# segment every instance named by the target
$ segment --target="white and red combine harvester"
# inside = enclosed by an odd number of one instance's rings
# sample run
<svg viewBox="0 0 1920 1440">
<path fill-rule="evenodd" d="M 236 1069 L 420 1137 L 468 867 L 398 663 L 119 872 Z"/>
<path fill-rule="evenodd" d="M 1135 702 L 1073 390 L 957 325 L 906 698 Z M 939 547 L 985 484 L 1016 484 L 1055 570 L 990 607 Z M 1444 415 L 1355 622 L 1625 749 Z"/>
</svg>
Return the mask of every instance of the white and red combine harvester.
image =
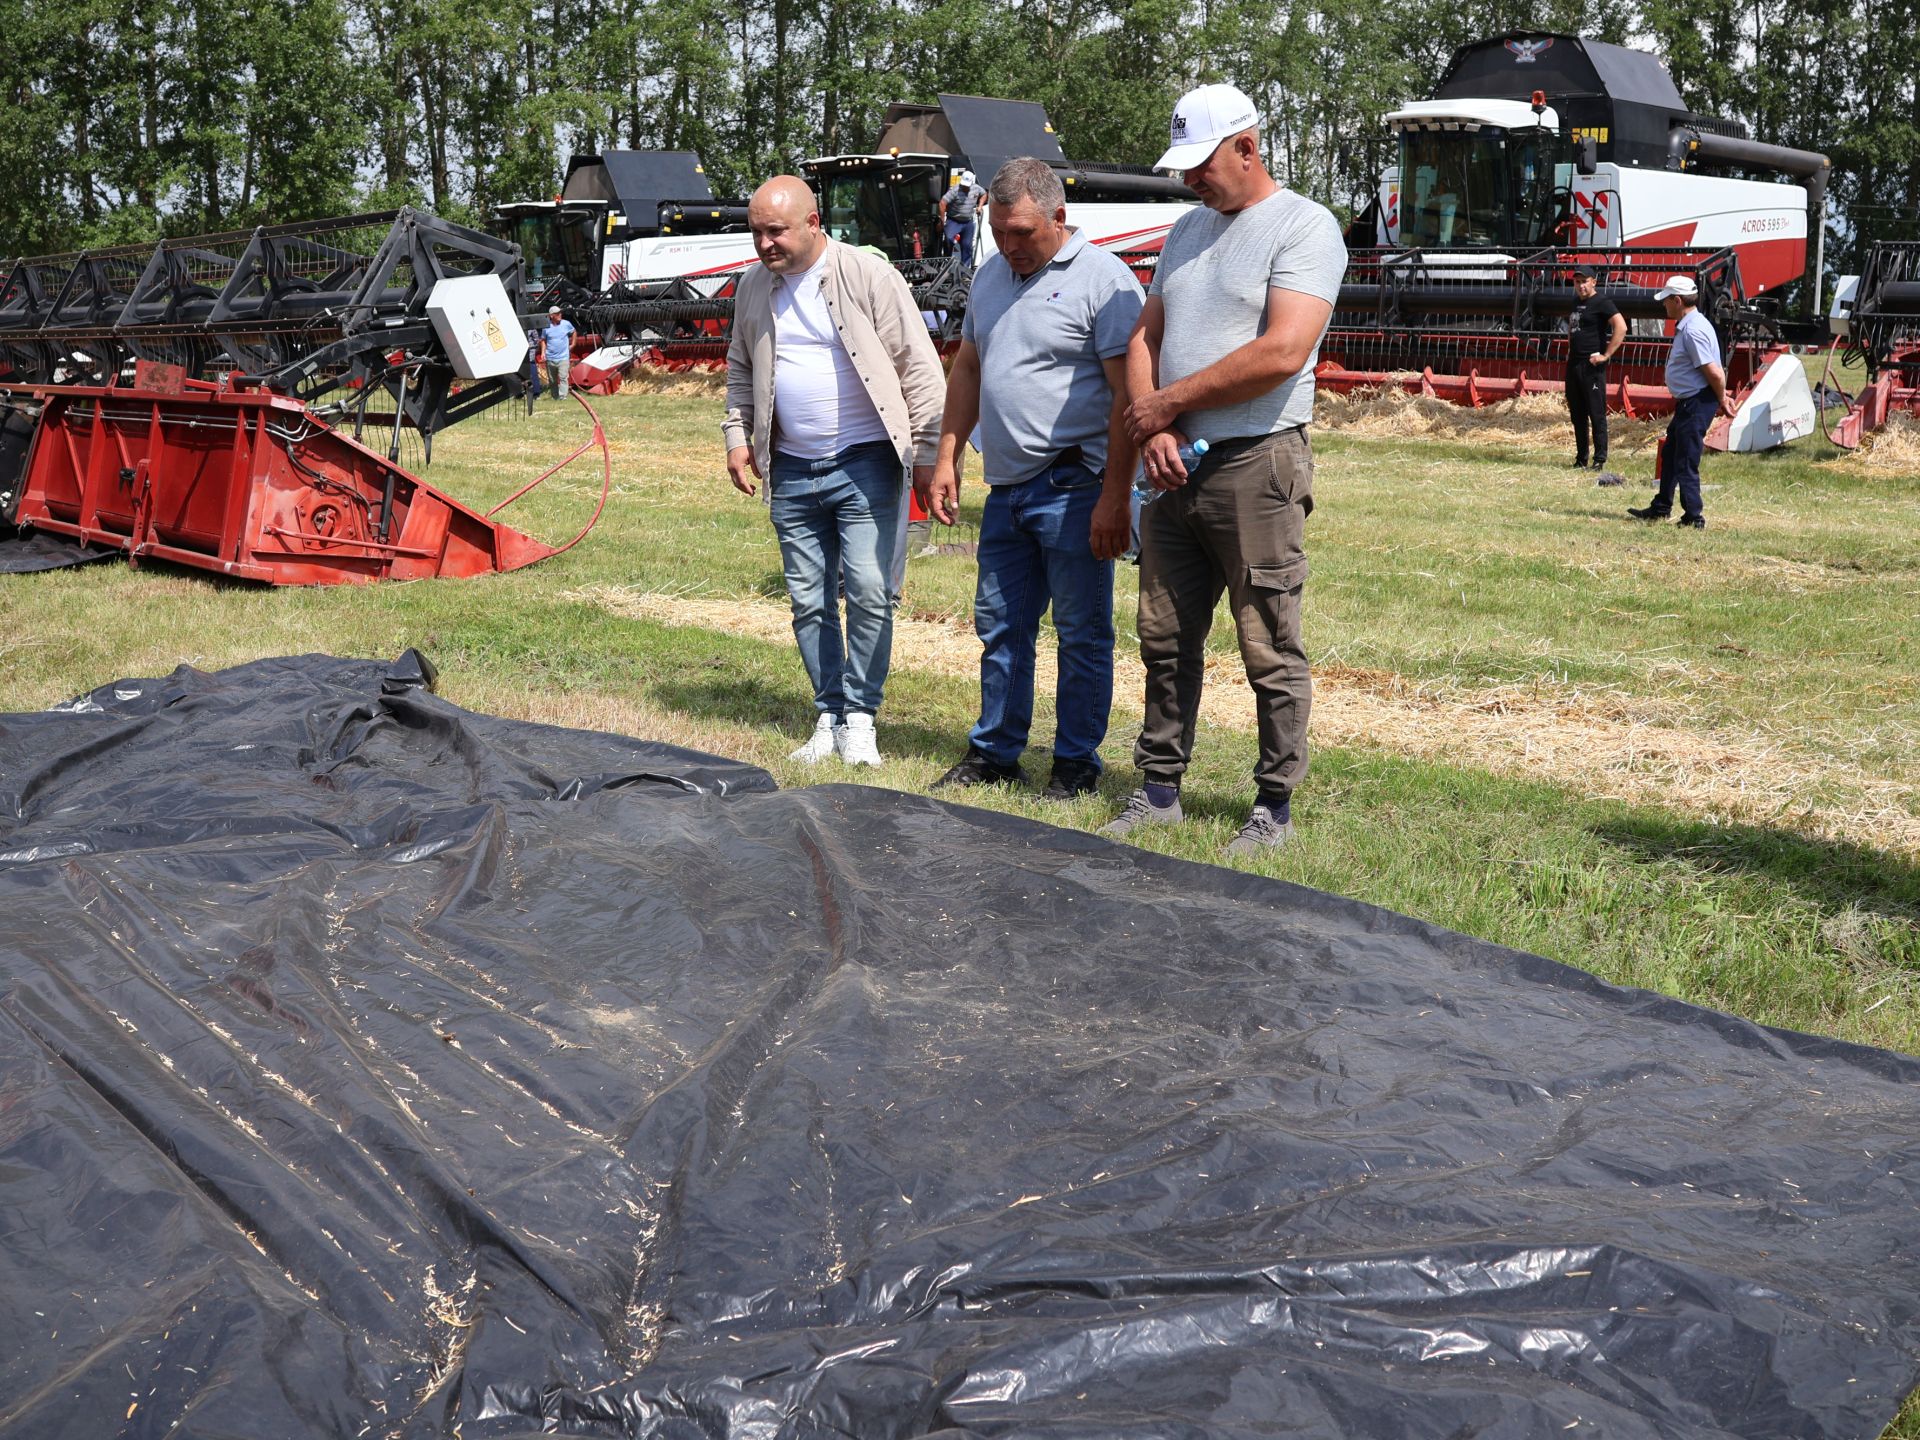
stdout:
<svg viewBox="0 0 1920 1440">
<path fill-rule="evenodd" d="M 1047 161 L 1060 176 L 1067 199 L 1068 223 L 1080 229 L 1092 244 L 1122 253 L 1157 253 L 1174 221 L 1196 202 L 1182 182 L 1144 167 L 1068 161 L 1044 107 L 1036 102 L 942 94 L 937 105 L 895 103 L 888 108 L 872 153 L 819 157 L 805 166 L 821 194 L 824 222 L 837 239 L 877 246 L 897 261 L 938 259 L 948 253 L 938 215 L 938 200 L 965 170 L 984 188 L 1005 160 L 1024 155 Z M 972 264 L 984 260 L 995 250 L 985 219 L 976 228 Z"/>
<path fill-rule="evenodd" d="M 1468 404 L 1562 388 L 1573 264 L 1591 265 L 1630 323 L 1630 340 L 1611 368 L 1610 396 L 1622 409 L 1658 413 L 1672 404 L 1662 382 L 1667 325 L 1653 294 L 1668 274 L 1691 274 L 1728 353 L 1730 380 L 1755 411 L 1718 426 L 1710 444 L 1759 449 L 1811 432 L 1815 413 L 1800 367 L 1780 342 L 1798 334 L 1783 313 L 1782 292 L 1797 290 L 1811 340 L 1819 309 L 1826 156 L 1750 140 L 1739 124 L 1689 112 L 1663 63 L 1653 54 L 1568 35 L 1527 32 L 1500 36 L 1459 48 L 1431 95 L 1386 115 L 1399 155 L 1349 234 L 1352 256 L 1339 310 L 1323 351 L 1320 382 L 1332 389 L 1396 383 Z"/>
<path fill-rule="evenodd" d="M 869 247 L 888 257 L 905 275 L 938 343 L 952 344 L 958 337 L 973 266 L 993 252 L 989 226 L 979 223 L 971 256 L 950 253 L 939 215 L 940 198 L 963 170 L 971 170 L 983 187 L 1006 159 L 1027 154 L 1047 161 L 1062 178 L 1069 220 L 1094 243 L 1126 255 L 1142 269 L 1151 265 L 1173 222 L 1195 202 L 1182 183 L 1146 168 L 1069 162 L 1041 104 L 942 94 L 937 105 L 895 104 L 888 108 L 873 147 L 867 152 L 816 157 L 801 167 L 819 197 L 823 227 L 839 242 Z M 619 260 L 623 275 L 593 298 L 566 306 L 579 329 L 601 336 L 606 356 L 630 355 L 674 368 L 723 362 L 732 311 L 732 281 L 756 259 L 745 230 L 689 236 L 670 224 L 653 236 L 628 241 Z M 717 220 L 729 213 L 714 205 L 710 217 L 688 204 L 688 219 Z"/>
</svg>

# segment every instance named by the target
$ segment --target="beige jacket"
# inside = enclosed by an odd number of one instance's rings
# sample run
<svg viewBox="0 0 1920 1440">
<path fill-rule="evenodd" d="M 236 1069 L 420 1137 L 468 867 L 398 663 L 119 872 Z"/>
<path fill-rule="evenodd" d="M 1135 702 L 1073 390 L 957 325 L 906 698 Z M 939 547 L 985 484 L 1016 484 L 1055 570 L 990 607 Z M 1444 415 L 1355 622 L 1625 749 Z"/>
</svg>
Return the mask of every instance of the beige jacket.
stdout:
<svg viewBox="0 0 1920 1440">
<path fill-rule="evenodd" d="M 936 456 L 945 395 L 944 371 L 906 281 L 887 260 L 828 238 L 821 291 L 848 353 L 905 466 L 933 464 Z M 727 411 L 722 433 L 728 450 L 750 444 L 762 475 L 770 474 L 774 413 L 775 328 L 772 309 L 773 273 L 757 262 L 738 279 L 728 360 Z"/>
</svg>

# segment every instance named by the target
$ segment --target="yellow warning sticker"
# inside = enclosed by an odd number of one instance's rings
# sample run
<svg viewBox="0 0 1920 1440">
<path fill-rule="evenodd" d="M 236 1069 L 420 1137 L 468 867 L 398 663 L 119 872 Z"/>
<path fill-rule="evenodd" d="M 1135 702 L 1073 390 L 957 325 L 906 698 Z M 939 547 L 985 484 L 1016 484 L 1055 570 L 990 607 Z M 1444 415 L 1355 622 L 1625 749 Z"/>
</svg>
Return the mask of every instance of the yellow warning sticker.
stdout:
<svg viewBox="0 0 1920 1440">
<path fill-rule="evenodd" d="M 495 318 L 489 314 L 485 322 L 485 332 L 493 350 L 498 351 L 505 349 L 507 342 L 503 329 Z"/>
</svg>

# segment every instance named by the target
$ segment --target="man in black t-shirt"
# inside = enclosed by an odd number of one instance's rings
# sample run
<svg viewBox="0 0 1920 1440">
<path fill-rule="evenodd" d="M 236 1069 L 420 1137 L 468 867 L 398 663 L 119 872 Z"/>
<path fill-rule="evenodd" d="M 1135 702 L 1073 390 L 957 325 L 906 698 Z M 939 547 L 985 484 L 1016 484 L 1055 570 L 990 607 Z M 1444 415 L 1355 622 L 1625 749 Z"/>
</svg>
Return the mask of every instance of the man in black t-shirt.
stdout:
<svg viewBox="0 0 1920 1440">
<path fill-rule="evenodd" d="M 1626 323 L 1614 301 L 1598 296 L 1596 270 L 1582 265 L 1573 269 L 1576 303 L 1569 320 L 1569 348 L 1564 387 L 1576 443 L 1575 469 L 1587 467 L 1589 454 L 1589 427 L 1592 433 L 1591 462 L 1596 470 L 1604 467 L 1608 449 L 1608 428 L 1606 395 L 1607 365 L 1622 344 L 1626 333 Z"/>
</svg>

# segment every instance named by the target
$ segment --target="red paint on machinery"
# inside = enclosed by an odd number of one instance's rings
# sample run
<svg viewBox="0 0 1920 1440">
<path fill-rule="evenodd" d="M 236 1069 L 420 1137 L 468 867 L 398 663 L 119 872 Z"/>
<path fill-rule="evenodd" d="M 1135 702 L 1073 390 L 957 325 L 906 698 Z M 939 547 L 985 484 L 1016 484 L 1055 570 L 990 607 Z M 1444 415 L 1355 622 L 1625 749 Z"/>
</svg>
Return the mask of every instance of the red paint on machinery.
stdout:
<svg viewBox="0 0 1920 1440">
<path fill-rule="evenodd" d="M 43 408 L 23 478 L 17 523 L 123 551 L 131 562 L 163 560 L 277 585 L 366 583 L 374 580 L 472 576 L 514 570 L 571 547 L 549 545 L 454 500 L 378 453 L 318 421 L 299 400 L 265 391 L 143 373 L 132 386 L 35 386 L 30 392 Z M 593 436 L 548 476 L 598 444 L 610 484 L 610 465 L 600 422 L 589 406 Z"/>
</svg>

